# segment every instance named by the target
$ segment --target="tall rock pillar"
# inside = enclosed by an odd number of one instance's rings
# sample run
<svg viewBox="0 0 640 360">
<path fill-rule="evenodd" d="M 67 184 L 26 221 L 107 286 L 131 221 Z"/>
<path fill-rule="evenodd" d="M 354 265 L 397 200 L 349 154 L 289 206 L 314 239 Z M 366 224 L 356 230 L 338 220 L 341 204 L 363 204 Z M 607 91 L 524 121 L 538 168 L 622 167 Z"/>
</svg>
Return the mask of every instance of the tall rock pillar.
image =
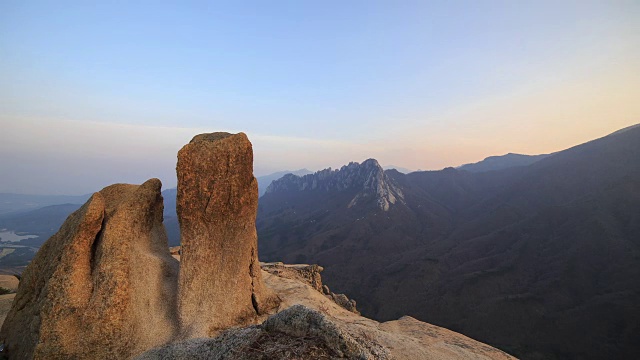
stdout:
<svg viewBox="0 0 640 360">
<path fill-rule="evenodd" d="M 234 326 L 253 322 L 256 316 L 277 305 L 277 297 L 266 289 L 262 281 L 257 252 L 257 234 L 255 226 L 258 201 L 257 182 L 253 175 L 253 158 L 252 145 L 244 133 L 232 134 L 221 132 L 197 135 L 179 151 L 177 167 L 178 184 L 177 191 L 177 212 L 180 224 L 182 253 L 179 280 L 178 310 L 183 337 L 198 337 L 213 336 L 221 330 Z"/>
</svg>

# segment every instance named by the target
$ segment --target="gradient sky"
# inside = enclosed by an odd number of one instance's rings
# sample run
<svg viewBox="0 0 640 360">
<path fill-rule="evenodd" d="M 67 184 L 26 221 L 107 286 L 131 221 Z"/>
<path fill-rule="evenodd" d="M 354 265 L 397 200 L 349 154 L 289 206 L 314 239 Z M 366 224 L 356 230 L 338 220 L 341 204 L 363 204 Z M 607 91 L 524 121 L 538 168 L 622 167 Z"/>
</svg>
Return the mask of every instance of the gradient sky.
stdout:
<svg viewBox="0 0 640 360">
<path fill-rule="evenodd" d="M 166 187 L 175 186 L 176 151 L 199 132 L 245 131 L 254 144 L 256 176 L 286 169 L 335 167 L 369 158 L 412 169 L 440 169 L 510 152 L 537 154 L 564 149 L 640 122 L 640 1 L 254 1 L 204 2 L 120 1 L 82 2 L 6 0 L 0 4 L 0 192 L 48 194 L 83 194 L 115 182 L 139 183 L 151 177 L 161 177 Z"/>
</svg>

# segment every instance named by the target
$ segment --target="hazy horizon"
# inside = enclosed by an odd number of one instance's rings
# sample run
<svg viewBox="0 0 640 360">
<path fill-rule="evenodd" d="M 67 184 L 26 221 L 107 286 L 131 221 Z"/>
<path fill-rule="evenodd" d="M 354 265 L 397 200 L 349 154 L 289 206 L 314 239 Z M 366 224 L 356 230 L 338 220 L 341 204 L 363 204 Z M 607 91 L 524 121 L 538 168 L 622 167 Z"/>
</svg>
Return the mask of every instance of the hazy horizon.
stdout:
<svg viewBox="0 0 640 360">
<path fill-rule="evenodd" d="M 175 167 L 177 151 L 191 139 L 191 135 L 208 131 L 204 129 L 198 129 L 119 125 L 112 129 L 108 124 L 99 124 L 102 128 L 100 132 L 92 134 L 102 136 L 110 131 L 120 131 L 116 137 L 125 142 L 116 154 L 105 154 L 103 149 L 73 154 L 74 149 L 65 154 L 78 173 L 60 173 L 51 180 L 59 180 L 58 187 L 51 187 L 52 191 L 35 191 L 5 190 L 7 179 L 19 182 L 18 177 L 12 178 L 12 173 L 4 173 L 0 193 L 12 193 L 30 195 L 85 195 L 99 190 L 113 183 L 141 183 L 150 178 L 160 178 L 163 183 L 163 190 L 176 187 Z M 267 153 L 274 144 L 282 141 L 287 142 L 294 148 L 309 147 L 322 150 L 323 143 L 309 144 L 303 139 L 289 139 L 248 134 L 254 148 L 254 162 L 259 162 L 264 149 Z M 376 156 L 361 156 L 360 158 L 347 160 L 339 163 L 317 166 L 308 166 L 288 167 L 261 170 L 254 165 L 254 175 L 258 177 L 285 170 L 292 171 L 305 168 L 313 172 L 327 168 L 338 169 L 352 161 L 360 162 L 373 157 L 383 166 L 401 166 L 397 164 L 386 163 Z M 56 175 L 56 163 L 49 161 L 45 158 L 39 162 L 34 159 L 29 160 L 29 165 L 34 166 L 33 170 Z M 87 150 L 95 139 L 78 139 L 87 130 L 82 128 L 86 123 L 78 124 L 79 129 L 75 129 L 78 138 L 74 137 L 77 151 Z M 440 170 L 446 167 L 457 167 L 465 164 L 478 162 L 489 156 L 504 155 L 512 151 L 491 154 L 465 162 L 450 164 L 433 168 L 412 168 L 410 171 Z M 610 134 L 623 128 L 617 128 L 608 132 L 565 147 L 544 152 L 525 154 L 530 155 L 547 154 L 566 149 Z M 70 144 L 67 138 L 48 137 L 49 145 L 53 150 Z M 115 168 L 120 167 L 123 173 L 108 174 L 99 171 L 91 176 L 93 171 L 99 170 L 105 162 Z M 156 137 L 162 140 L 162 143 L 146 142 L 144 147 L 140 149 L 138 136 Z M 28 186 L 35 188 L 47 180 L 36 174 L 32 183 L 27 182 Z M 67 180 L 74 180 L 74 176 L 80 176 L 81 186 L 77 187 L 76 183 L 64 184 Z M 314 164 L 327 163 L 325 159 L 309 159 Z M 130 158 L 127 153 L 133 149 L 137 151 L 135 158 Z M 79 190 L 66 192 L 59 189 L 71 189 L 74 185 Z M 13 140 L 20 141 L 19 132 Z M 151 162 L 145 167 L 138 166 L 146 162 Z M 115 155 L 112 159 L 103 155 Z M 91 189 L 92 183 L 97 187 Z M 333 145 L 349 145 L 337 143 Z"/>
<path fill-rule="evenodd" d="M 122 4 L 38 1 L 0 4 L 0 168 L 3 173 L 0 192 L 32 194 L 87 194 L 115 182 L 140 183 L 153 176 L 162 179 L 165 188 L 174 187 L 176 151 L 199 132 L 245 131 L 254 145 L 256 177 L 282 170 L 337 168 L 349 162 L 375 158 L 382 164 L 430 171 L 479 161 L 487 157 L 511 152 L 534 155 L 562 150 L 640 122 L 640 31 L 640 2 L 598 2 L 414 2 L 230 3 L 225 4 L 141 2 Z"/>
</svg>

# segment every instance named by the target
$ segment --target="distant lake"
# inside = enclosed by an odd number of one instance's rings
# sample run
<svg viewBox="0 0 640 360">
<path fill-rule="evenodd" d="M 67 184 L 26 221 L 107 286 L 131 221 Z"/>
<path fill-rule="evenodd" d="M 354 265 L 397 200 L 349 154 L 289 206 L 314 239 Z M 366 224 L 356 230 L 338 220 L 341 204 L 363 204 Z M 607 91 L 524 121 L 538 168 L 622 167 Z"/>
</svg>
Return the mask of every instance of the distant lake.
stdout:
<svg viewBox="0 0 640 360">
<path fill-rule="evenodd" d="M 35 235 L 18 235 L 13 231 L 8 231 L 5 229 L 1 229 L 0 232 L 0 241 L 11 242 L 18 242 L 25 239 L 36 238 L 39 236 Z"/>
</svg>

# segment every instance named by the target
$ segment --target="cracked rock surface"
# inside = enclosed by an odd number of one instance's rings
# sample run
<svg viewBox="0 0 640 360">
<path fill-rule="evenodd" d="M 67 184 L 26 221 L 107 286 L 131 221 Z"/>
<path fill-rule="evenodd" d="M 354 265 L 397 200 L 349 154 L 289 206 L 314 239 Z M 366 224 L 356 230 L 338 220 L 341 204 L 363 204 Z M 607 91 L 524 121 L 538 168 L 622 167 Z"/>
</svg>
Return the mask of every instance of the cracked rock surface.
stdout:
<svg viewBox="0 0 640 360">
<path fill-rule="evenodd" d="M 12 359 L 72 359 L 129 358 L 151 347 L 166 343 L 177 334 L 177 315 L 175 311 L 175 296 L 179 263 L 169 255 L 166 233 L 162 224 L 163 200 L 160 192 L 161 184 L 158 179 L 151 179 L 141 185 L 117 184 L 105 188 L 92 196 L 90 200 L 68 218 L 57 233 L 47 240 L 23 274 L 13 305 L 2 327 L 0 340 L 5 346 L 5 352 Z"/>
<path fill-rule="evenodd" d="M 181 264 L 179 282 L 178 308 L 183 338 L 212 336 L 229 327 L 248 324 L 256 321 L 257 317 L 278 304 L 278 298 L 264 287 L 261 275 L 257 251 L 257 235 L 255 225 L 258 200 L 257 182 L 253 175 L 253 157 L 252 146 L 245 134 L 213 133 L 197 135 L 179 151 L 177 169 L 178 182 L 177 191 L 177 211 L 181 233 Z"/>
</svg>

